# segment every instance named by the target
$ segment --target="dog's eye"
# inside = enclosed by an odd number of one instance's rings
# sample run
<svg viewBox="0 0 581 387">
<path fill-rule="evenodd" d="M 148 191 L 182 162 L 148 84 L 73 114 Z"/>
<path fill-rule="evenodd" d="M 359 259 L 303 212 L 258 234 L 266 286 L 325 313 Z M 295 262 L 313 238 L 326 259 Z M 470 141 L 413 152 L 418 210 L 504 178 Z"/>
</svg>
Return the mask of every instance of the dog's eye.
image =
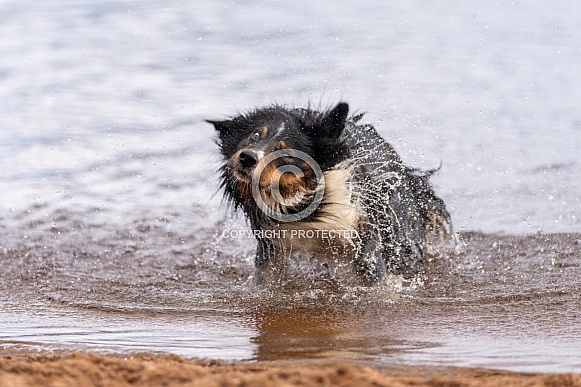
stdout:
<svg viewBox="0 0 581 387">
<path fill-rule="evenodd" d="M 258 131 L 256 131 L 252 133 L 251 138 L 252 140 L 257 141 L 260 139 L 261 135 L 262 134 Z"/>
</svg>

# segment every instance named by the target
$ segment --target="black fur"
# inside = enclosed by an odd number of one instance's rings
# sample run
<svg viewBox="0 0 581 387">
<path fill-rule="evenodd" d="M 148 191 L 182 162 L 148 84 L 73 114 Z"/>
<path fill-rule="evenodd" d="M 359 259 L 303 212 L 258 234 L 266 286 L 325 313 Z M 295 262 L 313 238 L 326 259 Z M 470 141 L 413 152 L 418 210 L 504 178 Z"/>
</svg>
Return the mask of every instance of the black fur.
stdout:
<svg viewBox="0 0 581 387">
<path fill-rule="evenodd" d="M 430 243 L 430 235 L 439 235 L 441 239 L 453 234 L 449 215 L 442 200 L 436 196 L 428 180 L 434 171 L 425 172 L 405 166 L 393 148 L 381 138 L 371 125 L 358 125 L 361 115 L 348 119 L 349 106 L 345 103 L 340 103 L 333 108 L 323 112 L 311 109 L 288 109 L 281 106 L 273 106 L 256 110 L 224 121 L 210 121 L 218 132 L 218 145 L 226 162 L 220 167 L 220 178 L 225 200 L 236 209 L 242 209 L 249 220 L 253 230 L 275 229 L 282 225 L 259 209 L 250 192 L 250 178 L 254 161 L 252 157 L 270 153 L 282 147 L 300 150 L 313 158 L 324 173 L 339 169 L 348 169 L 350 173 L 347 183 L 353 193 L 352 201 L 359 211 L 360 219 L 356 226 L 359 235 L 351 258 L 356 272 L 367 282 L 378 282 L 387 270 L 394 273 L 403 273 L 418 268 Z M 258 278 L 277 255 L 277 240 L 259 236 L 255 263 Z M 297 213 L 309 205 L 317 191 L 317 182 L 311 171 L 306 171 L 303 183 L 308 193 L 302 201 L 284 209 L 287 214 Z M 324 208 L 333 204 L 324 201 L 310 216 L 295 223 L 291 227 L 298 228 L 330 215 Z M 242 164 L 236 155 L 240 150 L 247 150 Z"/>
</svg>

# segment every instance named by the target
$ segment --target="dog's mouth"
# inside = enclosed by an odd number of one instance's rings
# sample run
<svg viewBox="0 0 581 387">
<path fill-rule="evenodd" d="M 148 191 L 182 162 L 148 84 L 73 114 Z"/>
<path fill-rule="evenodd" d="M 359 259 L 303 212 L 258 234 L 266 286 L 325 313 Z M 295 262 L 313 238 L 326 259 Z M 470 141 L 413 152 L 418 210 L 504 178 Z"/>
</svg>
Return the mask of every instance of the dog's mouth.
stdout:
<svg viewBox="0 0 581 387">
<path fill-rule="evenodd" d="M 250 184 L 252 180 L 252 176 L 254 171 L 254 167 L 252 170 L 248 170 L 243 168 L 233 168 L 232 170 L 235 177 L 239 182 Z"/>
</svg>

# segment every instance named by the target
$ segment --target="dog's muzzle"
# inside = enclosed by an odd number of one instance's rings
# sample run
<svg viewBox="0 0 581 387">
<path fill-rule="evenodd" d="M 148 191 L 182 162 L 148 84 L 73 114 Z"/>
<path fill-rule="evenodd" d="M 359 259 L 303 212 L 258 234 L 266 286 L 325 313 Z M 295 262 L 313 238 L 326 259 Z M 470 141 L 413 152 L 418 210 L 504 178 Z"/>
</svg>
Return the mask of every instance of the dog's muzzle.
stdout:
<svg viewBox="0 0 581 387">
<path fill-rule="evenodd" d="M 259 155 L 257 152 L 249 150 L 245 150 L 239 154 L 239 161 L 243 168 L 251 168 L 255 167 L 259 160 Z"/>
</svg>

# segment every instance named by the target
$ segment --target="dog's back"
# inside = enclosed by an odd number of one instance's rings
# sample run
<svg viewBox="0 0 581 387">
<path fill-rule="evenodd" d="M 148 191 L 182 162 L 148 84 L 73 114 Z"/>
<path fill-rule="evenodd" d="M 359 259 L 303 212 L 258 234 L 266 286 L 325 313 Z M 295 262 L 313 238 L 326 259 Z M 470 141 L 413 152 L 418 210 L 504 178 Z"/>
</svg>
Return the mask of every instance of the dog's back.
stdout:
<svg viewBox="0 0 581 387">
<path fill-rule="evenodd" d="M 367 220 L 381 238 L 383 247 L 383 254 L 388 270 L 392 272 L 405 272 L 416 268 L 423 262 L 423 258 L 431 242 L 436 239 L 442 242 L 453 234 L 451 219 L 443 201 L 436 196 L 428 180 L 435 171 L 422 171 L 405 166 L 393 147 L 383 139 L 371 125 L 358 125 L 359 116 L 347 121 L 343 135 L 352 152 L 349 162 L 354 166 L 352 178 L 357 195 L 367 216 Z"/>
</svg>

